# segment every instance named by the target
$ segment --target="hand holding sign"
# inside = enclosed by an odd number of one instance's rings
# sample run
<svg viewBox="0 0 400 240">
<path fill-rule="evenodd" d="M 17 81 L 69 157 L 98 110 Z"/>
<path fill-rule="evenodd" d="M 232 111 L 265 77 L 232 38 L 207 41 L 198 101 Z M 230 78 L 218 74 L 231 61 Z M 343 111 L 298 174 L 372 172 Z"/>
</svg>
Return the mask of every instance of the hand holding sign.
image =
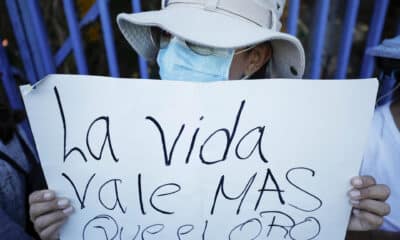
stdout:
<svg viewBox="0 0 400 240">
<path fill-rule="evenodd" d="M 358 231 L 365 231 L 378 229 L 383 223 L 383 217 L 390 213 L 390 206 L 385 202 L 388 198 L 390 194 L 390 191 L 388 187 L 384 185 L 377 185 L 374 178 L 369 176 L 362 177 L 352 178 L 352 184 L 355 188 L 350 191 L 348 195 L 352 198 L 351 202 L 354 208 L 352 214 L 349 224 L 349 230 Z"/>
<path fill-rule="evenodd" d="M 151 81 L 113 80 L 105 78 L 70 76 L 51 76 L 24 97 L 49 186 L 61 196 L 68 196 L 76 210 L 64 228 L 62 236 L 66 239 L 195 239 L 286 239 L 343 239 L 351 206 L 346 198 L 350 177 L 357 174 L 372 114 L 377 85 L 375 81 L 298 81 L 281 80 L 233 82 L 204 84 Z M 125 111 L 117 110 L 123 103 Z M 332 216 L 333 208 L 337 216 Z"/>
<path fill-rule="evenodd" d="M 59 235 L 58 233 L 59 229 L 66 221 L 68 216 L 70 216 L 73 212 L 73 207 L 69 205 L 69 200 L 64 198 L 56 198 L 55 192 L 48 190 L 41 191 L 37 191 L 31 194 L 29 198 L 30 211 L 30 218 L 34 225 L 35 230 L 41 238 L 42 240 L 53 239 L 58 239 Z"/>
</svg>

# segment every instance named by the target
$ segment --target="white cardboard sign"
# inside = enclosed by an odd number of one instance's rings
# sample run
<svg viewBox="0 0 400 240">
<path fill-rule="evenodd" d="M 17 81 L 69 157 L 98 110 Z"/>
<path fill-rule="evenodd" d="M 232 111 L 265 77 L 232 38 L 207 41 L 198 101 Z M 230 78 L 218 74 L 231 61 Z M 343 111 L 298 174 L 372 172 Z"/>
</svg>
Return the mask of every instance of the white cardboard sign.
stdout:
<svg viewBox="0 0 400 240">
<path fill-rule="evenodd" d="M 376 80 L 333 81 L 281 80 L 231 81 L 203 84 L 197 83 L 150 80 L 114 79 L 102 77 L 59 75 L 51 75 L 33 88 L 25 86 L 21 89 L 42 164 L 49 187 L 72 201 L 75 211 L 62 230 L 62 239 L 76 240 L 81 239 L 183 239 L 232 240 L 263 239 L 316 239 L 333 240 L 344 239 L 351 208 L 347 194 L 350 187 L 350 179 L 358 173 L 373 112 L 378 84 Z"/>
</svg>

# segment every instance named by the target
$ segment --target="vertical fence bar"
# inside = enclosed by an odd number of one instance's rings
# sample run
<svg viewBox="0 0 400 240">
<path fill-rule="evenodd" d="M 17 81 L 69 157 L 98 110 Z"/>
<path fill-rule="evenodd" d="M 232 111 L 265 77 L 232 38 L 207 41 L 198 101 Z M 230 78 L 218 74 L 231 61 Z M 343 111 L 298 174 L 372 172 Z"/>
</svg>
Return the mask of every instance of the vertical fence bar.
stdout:
<svg viewBox="0 0 400 240">
<path fill-rule="evenodd" d="M 13 78 L 11 73 L 11 69 L 6 52 L 5 48 L 0 44 L 0 70 L 2 74 L 2 83 L 3 85 L 9 101 L 10 103 L 11 108 L 16 109 L 23 109 L 23 105 L 19 94 L 17 88 L 16 83 Z M 1 35 L 0 38 L 1 40 Z"/>
<path fill-rule="evenodd" d="M 10 104 L 10 107 L 15 110 L 18 109 L 23 111 L 24 107 L 21 96 L 19 93 L 18 88 L 11 72 L 11 66 L 8 60 L 8 55 L 7 57 L 6 51 L 0 43 L 0 72 L 2 73 L 2 77 L 1 77 L 5 92 L 7 98 Z M 21 125 L 27 136 L 30 144 L 34 144 L 33 136 L 29 126 L 28 121 L 25 120 Z M 1 35 L 0 38 L 1 40 Z"/>
<path fill-rule="evenodd" d="M 139 69 L 141 78 L 148 79 L 149 77 L 148 68 L 147 63 L 145 59 L 139 56 L 138 59 L 139 65 Z M 141 1 L 139 0 L 132 0 L 132 8 L 134 13 L 137 13 L 142 11 L 141 5 Z"/>
<path fill-rule="evenodd" d="M 29 11 L 31 15 L 32 26 L 33 26 L 32 32 L 34 32 L 36 36 L 38 45 L 42 58 L 44 64 L 45 74 L 55 73 L 56 71 L 54 60 L 51 51 L 47 32 L 45 28 L 43 17 L 42 17 L 38 1 L 36 0 L 25 0 L 25 4 L 29 7 Z M 39 77 L 44 77 L 43 75 Z"/>
<path fill-rule="evenodd" d="M 9 17 L 11 22 L 16 41 L 17 41 L 19 51 L 24 67 L 25 71 L 25 75 L 28 81 L 32 84 L 36 81 L 37 77 L 32 60 L 30 54 L 30 50 L 25 34 L 18 9 L 17 2 L 14 0 L 7 0 L 6 3 L 8 11 Z"/>
<path fill-rule="evenodd" d="M 114 37 L 113 32 L 108 5 L 109 5 L 109 0 L 98 0 L 97 2 L 99 10 L 102 28 L 104 41 L 105 41 L 105 45 L 109 67 L 110 75 L 114 77 L 119 77 L 119 71 L 117 58 L 116 53 Z"/>
<path fill-rule="evenodd" d="M 321 72 L 322 61 L 322 57 L 325 40 L 325 36 L 328 17 L 329 12 L 330 0 L 318 0 L 314 11 L 314 15 L 316 18 L 314 22 L 314 28 L 312 36 L 311 53 L 311 62 L 312 60 L 311 67 L 310 76 L 312 79 L 316 79 L 320 78 Z"/>
<path fill-rule="evenodd" d="M 66 13 L 67 22 L 70 34 L 75 58 L 77 67 L 80 74 L 88 74 L 88 69 L 86 60 L 85 55 L 84 47 L 83 47 L 81 34 L 77 16 L 75 11 L 76 11 L 75 5 L 73 0 L 63 0 L 64 9 L 65 15 Z"/>
<path fill-rule="evenodd" d="M 289 3 L 289 14 L 287 24 L 287 32 L 292 35 L 295 36 L 297 35 L 297 31 L 299 15 L 300 7 L 300 0 L 290 0 Z"/>
<path fill-rule="evenodd" d="M 71 37 L 68 37 L 64 42 L 63 44 L 58 50 L 54 57 L 56 65 L 57 66 L 61 65 L 64 61 L 67 56 L 68 56 L 72 49 Z M 93 4 L 89 11 L 86 14 L 78 24 L 80 25 L 78 25 L 80 29 L 85 26 L 93 22 L 98 18 L 99 14 L 98 8 L 97 4 Z"/>
<path fill-rule="evenodd" d="M 367 49 L 370 47 L 378 45 L 381 39 L 382 34 L 384 26 L 385 20 L 386 15 L 389 3 L 389 0 L 375 0 L 374 11 L 371 22 L 367 41 L 366 48 Z M 361 78 L 366 78 L 371 77 L 374 70 L 374 66 L 375 66 L 373 57 L 367 55 L 365 50 L 364 57 L 362 62 L 361 75 L 360 73 Z"/>
<path fill-rule="evenodd" d="M 36 39 L 36 35 L 31 25 L 32 25 L 31 18 L 29 10 L 29 7 L 25 4 L 25 0 L 17 0 L 18 5 L 19 9 L 20 12 L 15 13 L 20 15 L 22 20 L 22 24 L 23 24 L 22 30 L 26 34 L 28 42 L 28 48 L 25 50 L 29 51 L 32 60 L 36 71 L 36 76 L 35 81 L 37 81 L 46 75 L 42 58 L 40 51 L 37 46 L 38 46 L 38 40 Z"/>
<path fill-rule="evenodd" d="M 337 79 L 342 79 L 346 78 L 347 70 L 349 62 L 351 51 L 353 37 L 353 33 L 355 28 L 360 2 L 360 0 L 348 0 L 346 3 L 346 8 L 345 19 L 343 25 L 343 31 L 341 39 L 339 51 L 338 62 L 337 61 L 338 66 L 335 77 Z"/>
</svg>

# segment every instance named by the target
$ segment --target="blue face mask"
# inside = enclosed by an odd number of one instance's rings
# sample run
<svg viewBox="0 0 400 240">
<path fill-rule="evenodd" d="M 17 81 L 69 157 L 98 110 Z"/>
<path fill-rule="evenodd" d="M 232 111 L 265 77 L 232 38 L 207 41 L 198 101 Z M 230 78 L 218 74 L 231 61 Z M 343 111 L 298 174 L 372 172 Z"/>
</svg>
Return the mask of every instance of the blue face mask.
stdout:
<svg viewBox="0 0 400 240">
<path fill-rule="evenodd" d="M 159 73 L 162 80 L 172 80 L 185 81 L 206 82 L 229 80 L 229 73 L 234 54 L 234 50 L 226 50 L 222 51 L 218 54 L 206 56 L 203 56 L 195 52 L 188 47 L 185 42 L 182 41 L 175 37 L 176 38 L 171 39 L 167 47 L 163 49 L 160 49 L 157 58 L 157 62 L 160 69 Z"/>
</svg>

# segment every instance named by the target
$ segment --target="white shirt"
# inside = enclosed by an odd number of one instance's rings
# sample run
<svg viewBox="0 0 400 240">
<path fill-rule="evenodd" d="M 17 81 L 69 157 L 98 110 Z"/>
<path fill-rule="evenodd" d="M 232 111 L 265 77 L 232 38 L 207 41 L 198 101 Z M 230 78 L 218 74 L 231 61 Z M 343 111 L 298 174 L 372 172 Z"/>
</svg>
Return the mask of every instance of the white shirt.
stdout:
<svg viewBox="0 0 400 240">
<path fill-rule="evenodd" d="M 391 212 L 389 216 L 385 217 L 383 226 L 380 229 L 387 231 L 400 231 L 400 132 L 396 125 L 390 110 L 390 104 L 387 104 L 377 109 L 374 116 L 366 152 L 365 152 L 363 164 L 361 168 L 361 175 L 369 175 L 373 176 L 378 184 L 386 184 L 391 190 L 391 195 L 387 202 L 391 207 Z"/>
</svg>

